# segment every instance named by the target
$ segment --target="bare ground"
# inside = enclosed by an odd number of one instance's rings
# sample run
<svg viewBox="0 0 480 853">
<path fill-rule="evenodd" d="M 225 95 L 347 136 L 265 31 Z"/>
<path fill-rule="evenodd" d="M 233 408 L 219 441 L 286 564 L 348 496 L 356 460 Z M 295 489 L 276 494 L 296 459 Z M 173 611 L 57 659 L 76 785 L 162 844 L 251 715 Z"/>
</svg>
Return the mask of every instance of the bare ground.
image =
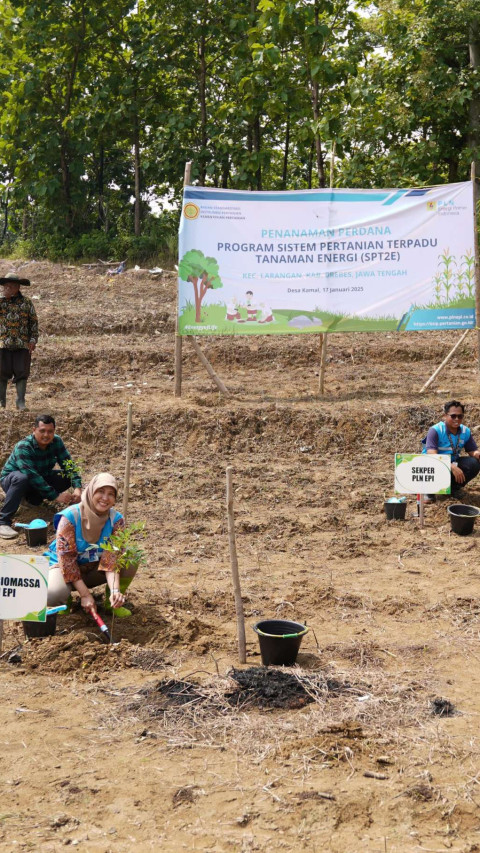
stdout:
<svg viewBox="0 0 480 853">
<path fill-rule="evenodd" d="M 146 520 L 148 564 L 131 589 L 134 619 L 114 623 L 114 647 L 102 646 L 96 626 L 78 610 L 59 620 L 55 637 L 25 643 L 21 624 L 6 624 L 0 662 L 2 755 L 0 849 L 58 851 L 71 845 L 89 853 L 185 849 L 208 851 L 331 851 L 341 852 L 479 851 L 480 576 L 478 528 L 469 538 L 451 534 L 444 501 L 428 508 L 425 529 L 420 530 L 411 498 L 405 523 L 385 521 L 382 501 L 393 492 L 393 452 L 413 451 L 449 396 L 468 403 L 468 423 L 480 432 L 479 386 L 472 332 L 430 391 L 417 393 L 458 336 L 433 333 L 330 335 L 325 397 L 318 398 L 319 342 L 316 336 L 203 340 L 202 346 L 232 395 L 222 399 L 185 340 L 183 397 L 173 397 L 175 278 L 130 272 L 113 278 L 83 269 L 37 262 L 22 268 L 32 279 L 42 333 L 28 388 L 28 412 L 16 413 L 10 391 L 8 409 L 1 414 L 0 462 L 30 430 L 34 413 L 50 410 L 73 456 L 83 460 L 85 480 L 100 470 L 112 470 L 123 482 L 127 402 L 134 404 L 132 478 L 129 520 Z M 312 702 L 278 709 L 252 699 L 232 705 L 228 698 L 238 685 L 230 673 L 238 661 L 225 513 L 225 465 L 234 467 L 236 530 L 247 631 L 247 667 L 261 666 L 257 640 L 251 626 L 262 617 L 304 619 L 312 628 L 303 642 L 296 671 Z M 37 511 L 21 508 L 18 520 L 52 516 L 51 506 Z M 467 501 L 480 507 L 480 484 L 472 484 Z M 23 537 L 4 550 L 27 553 Z"/>
</svg>

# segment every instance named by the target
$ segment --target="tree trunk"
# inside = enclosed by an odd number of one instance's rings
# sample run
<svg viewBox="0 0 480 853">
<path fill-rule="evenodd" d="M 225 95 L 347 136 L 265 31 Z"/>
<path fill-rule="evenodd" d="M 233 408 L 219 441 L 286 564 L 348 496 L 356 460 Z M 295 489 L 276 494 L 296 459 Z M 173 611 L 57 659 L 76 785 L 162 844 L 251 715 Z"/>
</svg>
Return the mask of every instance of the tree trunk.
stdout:
<svg viewBox="0 0 480 853">
<path fill-rule="evenodd" d="M 257 114 L 254 119 L 252 131 L 253 131 L 253 150 L 259 157 L 261 150 L 261 133 L 260 118 L 258 114 Z M 255 173 L 256 183 L 256 189 L 260 191 L 262 188 L 262 173 L 260 159 Z"/>
<path fill-rule="evenodd" d="M 201 149 L 199 169 L 199 177 L 201 186 L 205 186 L 206 174 L 207 131 L 207 116 L 206 93 L 206 67 L 205 34 L 203 31 L 202 33 L 198 50 L 200 63 L 199 72 L 199 78 L 200 120 L 200 137 Z"/>
<path fill-rule="evenodd" d="M 480 156 L 480 93 L 477 88 L 472 97 L 470 110 L 469 144 L 473 151 L 473 159 L 478 160 Z M 480 24 L 478 20 L 471 24 L 469 38 L 469 46 L 470 64 L 472 68 L 478 72 L 480 69 Z"/>
<path fill-rule="evenodd" d="M 60 160 L 62 183 L 62 192 L 65 209 L 65 223 L 68 231 L 71 231 L 73 226 L 73 208 L 71 198 L 71 191 L 68 148 L 68 134 L 62 133 L 60 149 Z"/>
<path fill-rule="evenodd" d="M 228 155 L 223 163 L 222 168 L 221 188 L 228 188 L 228 183 L 230 172 L 230 163 Z"/>
<path fill-rule="evenodd" d="M 5 238 L 7 233 L 8 227 L 9 200 L 9 192 L 7 188 L 5 195 L 4 201 L 2 202 L 2 206 L 4 210 L 4 222 L 2 234 L 2 243 Z"/>
<path fill-rule="evenodd" d="M 282 189 L 286 189 L 287 185 L 288 165 L 289 154 L 290 136 L 290 120 L 288 116 L 287 119 L 285 137 L 284 154 L 283 159 L 282 182 Z"/>
<path fill-rule="evenodd" d="M 99 162 L 97 182 L 98 200 L 98 228 L 100 229 L 105 227 L 105 219 L 106 221 L 104 202 L 104 148 L 101 144 L 99 155 Z"/>
<path fill-rule="evenodd" d="M 134 137 L 133 141 L 134 145 L 134 165 L 135 187 L 135 203 L 134 226 L 134 232 L 136 237 L 140 236 L 141 232 L 141 187 L 140 164 L 140 137 L 138 116 L 136 113 L 134 121 Z"/>
<path fill-rule="evenodd" d="M 312 189 L 312 180 L 313 166 L 314 146 L 314 142 L 312 141 L 309 152 L 308 156 L 307 167 L 307 185 L 309 189 Z"/>
</svg>

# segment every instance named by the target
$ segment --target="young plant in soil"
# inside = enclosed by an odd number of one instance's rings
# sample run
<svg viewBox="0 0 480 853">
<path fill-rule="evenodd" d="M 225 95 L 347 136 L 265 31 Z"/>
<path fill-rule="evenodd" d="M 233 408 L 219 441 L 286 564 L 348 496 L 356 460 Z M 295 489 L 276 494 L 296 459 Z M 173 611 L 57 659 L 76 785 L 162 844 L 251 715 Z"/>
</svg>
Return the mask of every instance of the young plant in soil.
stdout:
<svg viewBox="0 0 480 853">
<path fill-rule="evenodd" d="M 76 460 L 72 459 L 68 459 L 63 462 L 63 469 L 66 475 L 69 477 L 71 486 L 73 487 L 73 482 L 76 477 L 81 478 L 84 463 L 82 459 Z"/>
<path fill-rule="evenodd" d="M 146 554 L 137 540 L 144 535 L 145 522 L 134 522 L 123 529 L 117 531 L 109 537 L 108 541 L 102 544 L 102 550 L 116 554 L 115 573 L 119 575 L 123 569 L 128 570 L 132 568 L 146 563 Z M 111 641 L 113 643 L 113 631 L 115 614 L 112 606 Z"/>
</svg>

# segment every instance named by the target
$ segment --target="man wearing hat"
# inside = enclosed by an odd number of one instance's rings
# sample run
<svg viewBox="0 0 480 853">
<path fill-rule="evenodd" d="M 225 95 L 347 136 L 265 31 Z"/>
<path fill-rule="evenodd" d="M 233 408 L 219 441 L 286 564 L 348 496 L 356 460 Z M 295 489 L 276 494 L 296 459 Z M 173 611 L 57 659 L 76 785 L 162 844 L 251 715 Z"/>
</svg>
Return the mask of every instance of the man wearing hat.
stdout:
<svg viewBox="0 0 480 853">
<path fill-rule="evenodd" d="M 20 410 L 25 409 L 25 394 L 27 381 L 30 373 L 31 355 L 35 348 L 38 338 L 38 322 L 36 312 L 32 300 L 20 293 L 20 286 L 30 286 L 30 281 L 19 277 L 14 273 L 9 273 L 4 277 L 0 277 L 0 285 L 3 291 L 3 298 L 0 298 L 0 407 L 6 408 L 6 396 L 8 381 L 11 377 L 16 385 L 17 394 L 16 407 Z"/>
</svg>

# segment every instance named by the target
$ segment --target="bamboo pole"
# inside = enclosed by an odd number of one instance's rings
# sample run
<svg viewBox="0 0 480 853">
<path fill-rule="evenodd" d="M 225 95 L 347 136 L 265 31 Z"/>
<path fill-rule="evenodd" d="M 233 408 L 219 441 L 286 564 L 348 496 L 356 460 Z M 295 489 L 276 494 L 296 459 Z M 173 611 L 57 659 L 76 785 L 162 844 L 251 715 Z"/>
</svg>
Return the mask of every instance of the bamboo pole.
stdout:
<svg viewBox="0 0 480 853">
<path fill-rule="evenodd" d="M 178 283 L 177 285 L 177 298 L 176 321 L 175 352 L 174 375 L 174 393 L 175 397 L 181 397 L 182 393 L 182 350 L 183 340 L 182 336 L 178 334 L 179 320 L 178 289 Z M 187 161 L 185 165 L 184 176 L 184 187 L 188 186 L 191 181 L 191 169 L 192 161 Z"/>
<path fill-rule="evenodd" d="M 477 339 L 477 367 L 480 373 L 480 255 L 478 243 L 478 237 L 477 206 L 479 197 L 476 174 L 476 164 L 474 160 L 471 164 L 471 179 L 473 186 L 474 218 L 473 222 L 474 226 L 474 245 L 475 267 L 475 310 Z"/>
<path fill-rule="evenodd" d="M 246 663 L 246 642 L 244 616 L 237 557 L 235 538 L 233 500 L 232 467 L 227 465 L 226 472 L 226 497 L 230 559 L 232 575 L 234 594 L 237 623 L 237 632 L 239 656 L 239 662 L 243 664 Z"/>
<path fill-rule="evenodd" d="M 229 396 L 229 392 L 228 390 L 222 381 L 218 376 L 194 337 L 189 336 L 189 339 L 197 356 L 205 368 L 210 377 L 217 386 L 220 392 L 225 396 Z"/>
<path fill-rule="evenodd" d="M 327 341 L 327 333 L 321 333 L 321 358 L 320 363 L 319 386 L 319 394 L 321 397 L 324 393 L 324 384 L 326 363 Z"/>
<path fill-rule="evenodd" d="M 425 499 L 424 494 L 420 494 L 419 507 L 419 514 L 420 528 L 423 529 L 424 527 L 424 503 Z"/>
<path fill-rule="evenodd" d="M 126 460 L 125 469 L 124 485 L 123 504 L 122 513 L 126 524 L 126 517 L 129 498 L 130 476 L 131 450 L 132 426 L 132 402 L 128 403 L 127 422 Z"/>
<path fill-rule="evenodd" d="M 423 393 L 431 384 L 436 377 L 451 358 L 456 350 L 467 336 L 472 329 L 467 329 L 462 335 L 461 337 L 454 346 L 440 365 L 434 372 L 421 389 L 419 393 Z"/>
</svg>

